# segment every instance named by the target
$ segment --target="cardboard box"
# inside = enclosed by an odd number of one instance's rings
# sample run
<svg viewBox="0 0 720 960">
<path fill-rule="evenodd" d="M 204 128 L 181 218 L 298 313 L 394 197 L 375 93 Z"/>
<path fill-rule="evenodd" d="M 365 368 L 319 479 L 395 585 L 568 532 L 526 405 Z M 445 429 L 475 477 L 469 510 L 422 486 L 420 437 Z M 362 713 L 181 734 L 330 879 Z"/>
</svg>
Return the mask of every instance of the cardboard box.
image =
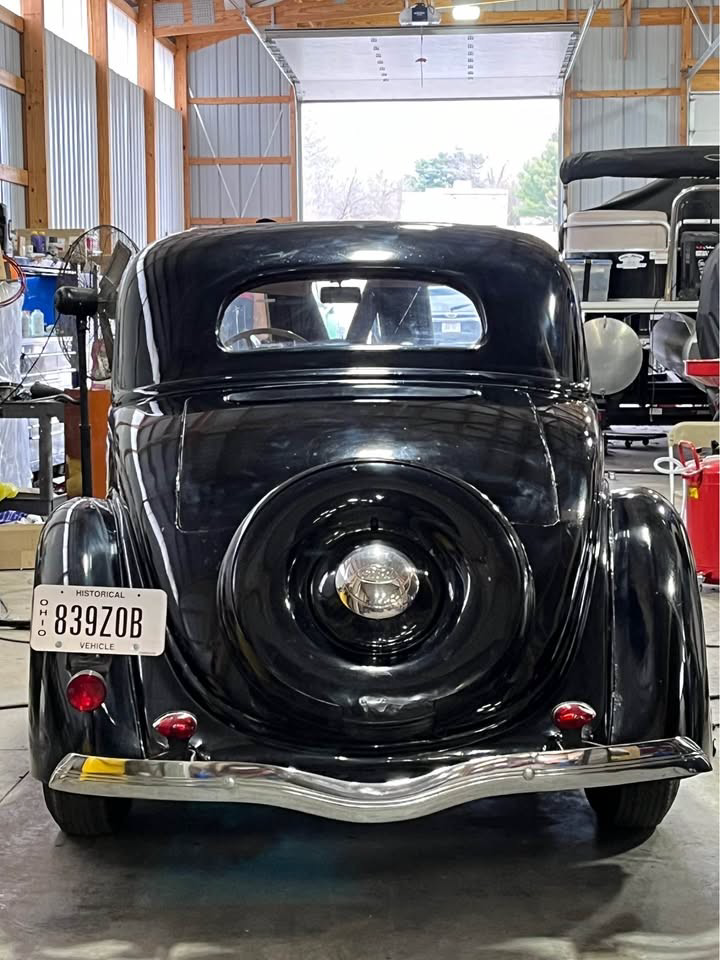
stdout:
<svg viewBox="0 0 720 960">
<path fill-rule="evenodd" d="M 10 570 L 33 569 L 35 565 L 35 558 L 38 543 L 44 524 L 40 523 L 7 523 L 0 525 L 0 570 Z"/>
</svg>

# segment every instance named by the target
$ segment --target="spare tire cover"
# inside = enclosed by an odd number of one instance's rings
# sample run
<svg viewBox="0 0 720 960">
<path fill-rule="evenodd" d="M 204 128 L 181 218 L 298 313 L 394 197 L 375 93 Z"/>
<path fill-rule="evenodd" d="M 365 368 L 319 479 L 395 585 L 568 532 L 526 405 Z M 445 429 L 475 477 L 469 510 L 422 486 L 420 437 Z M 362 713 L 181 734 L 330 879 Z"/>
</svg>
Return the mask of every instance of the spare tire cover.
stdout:
<svg viewBox="0 0 720 960">
<path fill-rule="evenodd" d="M 402 461 L 342 461 L 305 471 L 276 488 L 259 503 L 235 533 L 221 565 L 218 586 L 219 614 L 227 640 L 257 694 L 283 714 L 323 723 L 357 737 L 384 735 L 408 736 L 430 731 L 438 720 L 497 708 L 522 672 L 524 635 L 533 610 L 533 583 L 525 551 L 512 526 L 494 504 L 474 487 L 443 473 Z M 369 543 L 383 543 L 399 551 L 413 564 L 418 576 L 417 594 L 404 612 L 387 619 L 367 619 L 342 604 L 335 586 L 337 568 L 354 549 Z"/>
</svg>

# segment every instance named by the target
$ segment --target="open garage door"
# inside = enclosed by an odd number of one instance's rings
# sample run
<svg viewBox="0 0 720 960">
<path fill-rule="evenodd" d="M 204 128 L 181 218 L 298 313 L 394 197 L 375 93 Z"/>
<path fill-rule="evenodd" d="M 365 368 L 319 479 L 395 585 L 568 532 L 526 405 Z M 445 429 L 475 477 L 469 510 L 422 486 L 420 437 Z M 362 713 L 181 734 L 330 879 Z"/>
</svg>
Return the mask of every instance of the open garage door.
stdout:
<svg viewBox="0 0 720 960">
<path fill-rule="evenodd" d="M 565 72 L 578 39 L 578 25 L 564 23 L 539 27 L 451 27 L 416 29 L 398 28 L 379 30 L 266 30 L 265 39 L 273 54 L 295 84 L 300 99 L 306 102 L 394 100 L 439 100 L 555 97 L 561 94 Z"/>
</svg>

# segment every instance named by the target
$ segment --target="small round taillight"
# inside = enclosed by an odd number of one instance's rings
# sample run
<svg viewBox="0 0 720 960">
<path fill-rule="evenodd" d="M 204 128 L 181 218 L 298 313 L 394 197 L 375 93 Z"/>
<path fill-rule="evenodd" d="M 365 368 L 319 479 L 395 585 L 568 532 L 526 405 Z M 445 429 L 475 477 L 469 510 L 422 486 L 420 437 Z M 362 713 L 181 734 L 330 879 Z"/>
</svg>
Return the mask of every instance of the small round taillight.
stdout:
<svg viewBox="0 0 720 960">
<path fill-rule="evenodd" d="M 594 709 L 586 703 L 582 702 L 568 701 L 560 704 L 555 707 L 552 713 L 552 718 L 554 723 L 561 731 L 580 730 L 589 724 L 595 719 L 596 713 Z"/>
<path fill-rule="evenodd" d="M 155 720 L 152 726 L 157 733 L 169 740 L 178 740 L 185 741 L 190 740 L 197 730 L 197 720 L 194 715 L 186 711 L 178 711 L 165 714 Z"/>
<path fill-rule="evenodd" d="M 106 698 L 107 692 L 106 686 L 102 676 L 93 671 L 82 671 L 74 675 L 67 684 L 66 691 L 67 700 L 74 709 L 83 712 L 89 712 L 95 710 L 103 704 Z"/>
</svg>

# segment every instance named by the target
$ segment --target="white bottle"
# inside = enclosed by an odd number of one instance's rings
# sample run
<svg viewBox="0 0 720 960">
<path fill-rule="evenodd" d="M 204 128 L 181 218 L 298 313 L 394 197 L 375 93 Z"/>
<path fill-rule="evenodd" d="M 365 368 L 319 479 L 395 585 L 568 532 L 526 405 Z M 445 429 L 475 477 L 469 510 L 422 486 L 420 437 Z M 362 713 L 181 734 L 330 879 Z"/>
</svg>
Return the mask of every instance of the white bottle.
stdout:
<svg viewBox="0 0 720 960">
<path fill-rule="evenodd" d="M 35 336 L 41 336 L 45 333 L 44 324 L 44 315 L 42 311 L 36 308 L 32 311 L 31 315 L 32 335 Z"/>
</svg>

